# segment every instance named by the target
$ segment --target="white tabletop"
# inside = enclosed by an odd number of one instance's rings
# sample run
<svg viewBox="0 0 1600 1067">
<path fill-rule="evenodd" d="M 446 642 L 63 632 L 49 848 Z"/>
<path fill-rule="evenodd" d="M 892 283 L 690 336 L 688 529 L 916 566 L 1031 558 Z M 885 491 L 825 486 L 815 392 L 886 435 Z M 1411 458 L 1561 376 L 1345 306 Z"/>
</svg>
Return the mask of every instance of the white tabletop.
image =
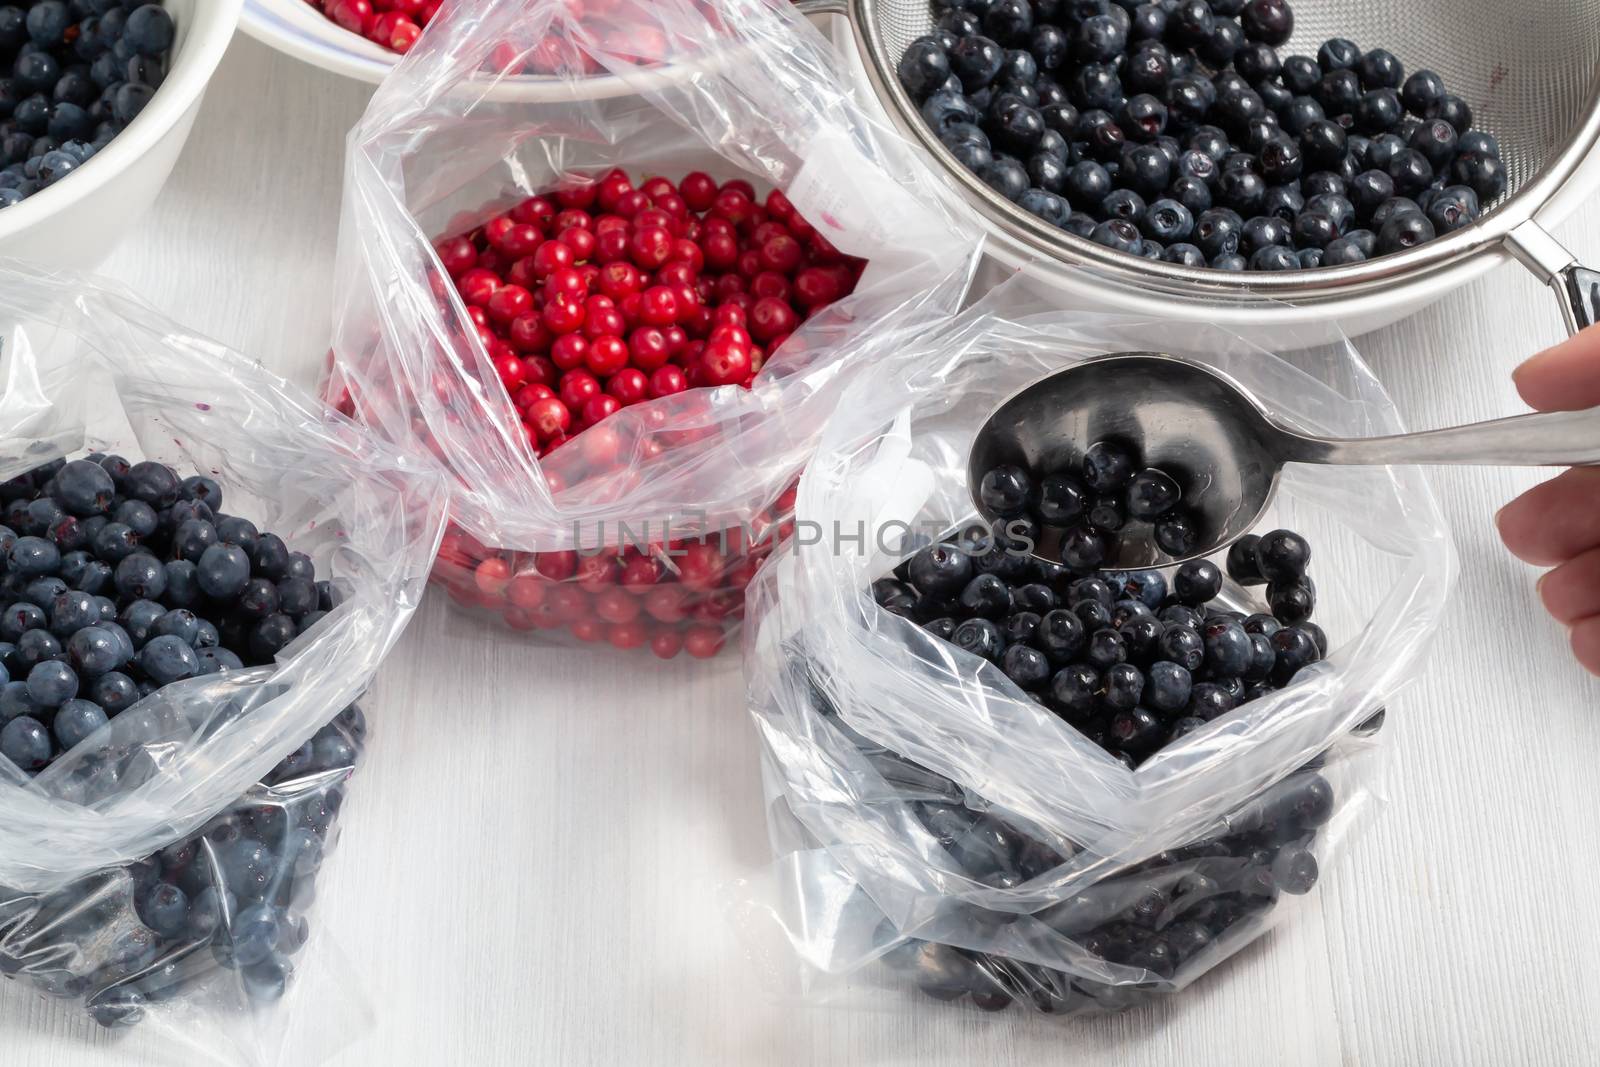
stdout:
<svg viewBox="0 0 1600 1067">
<path fill-rule="evenodd" d="M 918 1002 L 892 1014 L 807 1006 L 779 990 L 739 946 L 726 903 L 768 857 L 756 755 L 736 661 L 651 663 L 541 649 L 467 625 L 429 598 L 366 701 L 375 736 L 347 807 L 341 848 L 325 869 L 313 922 L 345 958 L 375 1023 L 334 1061 L 339 1064 L 436 1065 L 992 1065 L 1490 1064 L 1579 1062 L 1600 1046 L 1600 934 L 1592 888 L 1600 878 L 1594 769 L 1600 762 L 1600 682 L 1581 674 L 1533 594 L 1534 573 L 1501 552 L 1490 521 L 1497 508 L 1538 477 L 1529 471 L 1440 471 L 1434 482 L 1462 551 L 1463 578 L 1425 679 L 1390 707 L 1388 808 L 1291 921 L 1177 999 L 1124 1017 L 1065 1023 L 1011 1011 L 995 1018 Z M 230 51 L 163 200 L 104 268 L 176 318 L 311 386 L 325 354 L 345 131 L 361 113 L 368 90 L 280 57 L 242 36 Z M 1555 301 L 1514 266 L 1359 344 L 1417 428 L 1518 412 L 1508 373 L 1521 357 L 1562 337 Z M 211 1062 L 169 1052 L 152 1029 L 111 1040 L 77 1010 L 0 982 L 0 1047 L 17 1067 Z M 341 1010 L 303 997 L 294 1005 L 302 1027 L 325 1038 L 349 1027 Z M 1557 231 L 1578 253 L 1600 262 L 1600 219 L 1577 219 Z"/>
</svg>

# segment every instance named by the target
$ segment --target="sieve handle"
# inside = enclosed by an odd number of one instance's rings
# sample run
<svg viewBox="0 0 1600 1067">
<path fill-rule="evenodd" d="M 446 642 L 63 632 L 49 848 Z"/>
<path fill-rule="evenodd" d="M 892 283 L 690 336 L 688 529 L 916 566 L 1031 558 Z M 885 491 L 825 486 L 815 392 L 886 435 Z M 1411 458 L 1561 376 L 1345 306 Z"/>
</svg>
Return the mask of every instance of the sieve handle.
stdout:
<svg viewBox="0 0 1600 1067">
<path fill-rule="evenodd" d="M 1582 266 L 1574 255 L 1535 221 L 1530 220 L 1516 227 L 1508 236 L 1508 248 L 1520 262 L 1551 286 L 1557 294 L 1569 332 L 1574 334 L 1600 321 L 1600 273 Z"/>
</svg>

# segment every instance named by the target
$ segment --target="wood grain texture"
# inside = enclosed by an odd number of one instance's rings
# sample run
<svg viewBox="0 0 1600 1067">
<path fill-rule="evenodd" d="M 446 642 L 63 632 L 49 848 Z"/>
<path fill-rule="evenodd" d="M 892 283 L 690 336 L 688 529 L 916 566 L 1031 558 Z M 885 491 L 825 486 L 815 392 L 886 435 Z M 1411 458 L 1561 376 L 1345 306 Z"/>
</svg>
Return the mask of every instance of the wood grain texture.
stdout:
<svg viewBox="0 0 1600 1067">
<path fill-rule="evenodd" d="M 804 1005 L 767 981 L 733 934 L 725 898 L 768 857 L 755 752 L 735 662 L 707 669 L 534 649 L 461 622 L 430 601 L 366 701 L 376 731 L 312 920 L 336 942 L 307 950 L 348 964 L 351 985 L 365 991 L 374 1025 L 332 1062 L 356 1064 L 962 1067 L 966 1065 L 1483 1065 L 1586 1063 L 1599 1043 L 1600 935 L 1588 889 L 1600 878 L 1600 840 L 1592 814 L 1600 752 L 1600 683 L 1579 673 L 1533 595 L 1533 573 L 1500 551 L 1490 522 L 1496 509 L 1539 476 L 1531 471 L 1441 470 L 1433 482 L 1456 533 L 1463 566 L 1451 625 L 1439 637 L 1428 673 L 1392 705 L 1387 809 L 1293 920 L 1171 1004 L 1125 1017 L 1064 1025 L 1012 1012 L 995 1018 L 912 1003 L 890 1013 Z M 176 318 L 310 385 L 325 352 L 344 134 L 363 108 L 367 90 L 281 58 L 241 36 L 226 59 L 187 151 L 158 207 L 105 268 Z M 1561 336 L 1553 297 L 1510 267 L 1361 344 L 1417 428 L 1519 411 L 1508 374 L 1521 357 Z M 199 1049 L 173 1053 L 154 1030 L 111 1041 L 77 1012 L 4 983 L 0 1009 L 6 1063 L 35 1067 L 212 1062 Z M 320 996 L 302 996 L 282 1063 L 301 1064 L 330 1039 L 362 1032 L 347 1007 Z M 1591 262 L 1600 261 L 1600 220 L 1579 217 L 1558 234 Z"/>
</svg>

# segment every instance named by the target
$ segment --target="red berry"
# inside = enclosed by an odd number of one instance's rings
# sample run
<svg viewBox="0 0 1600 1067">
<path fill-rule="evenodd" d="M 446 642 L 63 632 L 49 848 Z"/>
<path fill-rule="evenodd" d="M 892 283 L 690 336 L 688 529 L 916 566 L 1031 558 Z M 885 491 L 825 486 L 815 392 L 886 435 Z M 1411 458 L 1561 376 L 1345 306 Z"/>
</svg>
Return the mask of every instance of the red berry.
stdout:
<svg viewBox="0 0 1600 1067">
<path fill-rule="evenodd" d="M 588 643 L 595 643 L 605 639 L 606 633 L 606 627 L 600 620 L 587 618 L 573 620 L 569 627 L 570 631 L 581 641 Z"/>
<path fill-rule="evenodd" d="M 647 270 L 654 270 L 668 261 L 672 253 L 673 241 L 672 234 L 663 226 L 644 226 L 634 230 L 629 239 L 629 252 L 634 263 Z"/>
<path fill-rule="evenodd" d="M 566 293 L 559 293 L 547 302 L 542 312 L 543 323 L 554 334 L 569 334 L 577 330 L 583 325 L 586 314 L 585 305 L 581 300 Z"/>
<path fill-rule="evenodd" d="M 696 626 L 689 629 L 684 635 L 684 647 L 690 656 L 701 659 L 708 659 L 713 657 L 723 648 L 724 638 L 720 629 L 712 626 Z"/>
<path fill-rule="evenodd" d="M 556 190 L 555 195 L 558 202 L 565 208 L 588 208 L 594 203 L 597 195 L 597 183 L 589 181 L 574 181 Z"/>
<path fill-rule="evenodd" d="M 658 284 L 675 287 L 694 285 L 698 278 L 697 269 L 690 262 L 680 259 L 673 259 L 661 267 L 656 273 L 656 280 Z"/>
<path fill-rule="evenodd" d="M 560 381 L 559 394 L 561 401 L 570 411 L 581 411 L 588 400 L 600 394 L 602 390 L 597 379 L 586 371 L 582 370 L 567 371 Z"/>
<path fill-rule="evenodd" d="M 692 172 L 684 177 L 679 184 L 679 192 L 691 210 L 703 212 L 709 209 L 714 201 L 717 193 L 717 185 L 709 175 L 702 172 Z"/>
<path fill-rule="evenodd" d="M 535 277 L 541 281 L 546 279 L 557 270 L 573 266 L 575 261 L 573 251 L 569 246 L 559 241 L 544 241 L 532 254 L 533 262 L 532 267 Z"/>
<path fill-rule="evenodd" d="M 607 392 L 618 400 L 624 406 L 641 402 L 649 397 L 649 380 L 643 371 L 634 367 L 624 367 L 615 372 L 607 383 Z M 622 348 L 626 354 L 626 346 Z"/>
<path fill-rule="evenodd" d="M 621 299 L 630 294 L 640 292 L 642 285 L 641 276 L 637 268 L 631 263 L 624 261 L 609 262 L 601 269 L 598 281 L 601 292 L 615 299 Z"/>
<path fill-rule="evenodd" d="M 564 293 L 571 296 L 582 297 L 587 296 L 587 290 L 581 273 L 576 268 L 568 267 L 555 270 L 544 281 L 544 291 L 547 297 L 552 297 L 559 293 Z"/>
<path fill-rule="evenodd" d="M 591 372 L 601 378 L 613 376 L 626 367 L 629 355 L 628 347 L 621 338 L 614 335 L 603 335 L 590 342 L 584 361 Z"/>
<path fill-rule="evenodd" d="M 769 297 L 785 301 L 789 299 L 791 288 L 788 279 L 784 274 L 774 271 L 764 271 L 757 274 L 751 281 L 748 291 L 758 299 Z"/>
<path fill-rule="evenodd" d="M 592 397 L 584 404 L 581 412 L 584 420 L 588 425 L 593 426 L 621 409 L 621 403 L 615 397 L 603 393 Z"/>
<path fill-rule="evenodd" d="M 375 15 L 371 0 L 328 0 L 323 10 L 327 17 L 346 30 L 367 37 L 373 29 Z"/>
<path fill-rule="evenodd" d="M 560 212 L 551 220 L 551 230 L 558 234 L 573 228 L 588 230 L 592 225 L 592 218 L 586 210 L 568 209 Z"/>
<path fill-rule="evenodd" d="M 458 280 L 458 290 L 466 304 L 484 306 L 503 283 L 499 276 L 492 271 L 479 267 L 468 271 Z"/>
<path fill-rule="evenodd" d="M 670 357 L 666 334 L 662 329 L 652 326 L 645 326 L 634 330 L 628 337 L 628 347 L 633 365 L 644 371 L 652 371 L 664 365 Z"/>
<path fill-rule="evenodd" d="M 477 251 L 471 241 L 464 237 L 458 237 L 438 243 L 436 251 L 446 271 L 454 278 L 472 268 L 477 262 L 478 256 Z"/>
<path fill-rule="evenodd" d="M 622 650 L 629 650 L 641 647 L 648 639 L 648 631 L 645 625 L 636 621 L 610 625 L 606 631 L 606 639 L 612 646 Z"/>
<path fill-rule="evenodd" d="M 597 198 L 598 205 L 604 211 L 613 211 L 621 196 L 633 191 L 632 181 L 622 174 L 609 174 L 600 182 Z"/>
<path fill-rule="evenodd" d="M 497 596 L 504 591 L 511 577 L 510 565 L 503 558 L 492 557 L 479 564 L 474 573 L 474 581 L 479 590 L 486 595 Z"/>
<path fill-rule="evenodd" d="M 757 301 L 751 311 L 749 322 L 750 333 L 759 340 L 768 341 L 778 336 L 790 334 L 799 324 L 799 318 L 787 302 L 767 296 Z"/>
<path fill-rule="evenodd" d="M 550 397 L 537 400 L 528 406 L 525 412 L 524 421 L 539 435 L 540 439 L 547 442 L 559 435 L 563 435 L 570 426 L 571 420 L 570 410 L 562 401 L 554 397 Z"/>
<path fill-rule="evenodd" d="M 550 346 L 550 357 L 555 366 L 562 371 L 569 371 L 587 363 L 589 343 L 583 335 L 578 333 L 569 333 L 556 338 Z"/>
<path fill-rule="evenodd" d="M 519 223 L 536 225 L 542 228 L 556 213 L 555 207 L 547 197 L 535 196 L 526 199 L 514 207 L 510 213 L 512 218 Z"/>
<path fill-rule="evenodd" d="M 655 397 L 666 396 L 685 391 L 688 386 L 684 371 L 677 366 L 668 365 L 657 368 L 650 376 L 650 396 Z"/>
<path fill-rule="evenodd" d="M 660 629 L 650 639 L 651 652 L 659 658 L 664 660 L 673 658 L 682 650 L 684 642 L 683 636 L 674 629 Z"/>
<path fill-rule="evenodd" d="M 596 243 L 593 261 L 603 265 L 626 261 L 628 253 L 628 232 L 624 229 L 611 228 L 598 231 L 596 235 Z"/>
<path fill-rule="evenodd" d="M 514 355 L 503 355 L 495 358 L 494 362 L 498 376 L 508 391 L 514 390 L 526 380 L 526 369 L 522 361 Z"/>
<path fill-rule="evenodd" d="M 531 383 L 523 386 L 517 390 L 513 398 L 514 405 L 521 411 L 525 413 L 535 401 L 546 398 L 553 397 L 554 393 L 546 383 Z"/>
<path fill-rule="evenodd" d="M 689 588 L 704 591 L 716 588 L 725 563 L 719 548 L 713 544 L 693 543 L 686 546 L 674 561 L 677 567 L 681 583 Z"/>
<path fill-rule="evenodd" d="M 725 271 L 735 267 L 739 257 L 738 240 L 732 234 L 718 233 L 708 233 L 702 238 L 701 247 L 705 266 L 715 270 Z"/>
<path fill-rule="evenodd" d="M 620 197 L 614 210 L 617 215 L 630 219 L 642 211 L 646 210 L 651 206 L 648 196 L 637 189 Z"/>
<path fill-rule="evenodd" d="M 837 277 L 827 268 L 817 267 L 809 267 L 802 270 L 794 277 L 794 296 L 801 305 L 810 308 L 820 307 L 839 299 L 843 294 L 843 288 L 839 285 Z"/>
<path fill-rule="evenodd" d="M 621 573 L 621 565 L 615 557 L 604 555 L 581 555 L 578 560 L 575 573 L 575 578 L 578 585 L 590 593 L 597 593 L 614 586 Z"/>
<path fill-rule="evenodd" d="M 672 194 L 676 191 L 671 181 L 660 175 L 649 178 L 639 188 L 654 200 L 662 196 Z"/>
<path fill-rule="evenodd" d="M 686 604 L 689 592 L 680 585 L 657 585 L 647 591 L 643 599 L 646 612 L 652 617 L 663 622 L 677 622 L 687 617 Z"/>
<path fill-rule="evenodd" d="M 542 552 L 536 555 L 534 565 L 537 572 L 545 578 L 553 582 L 565 582 L 573 576 L 577 568 L 579 557 L 574 550 Z"/>
<path fill-rule="evenodd" d="M 486 309 L 491 319 L 502 324 L 508 323 L 530 312 L 533 306 L 533 297 L 529 291 L 519 286 L 507 285 L 498 289 L 488 300 Z"/>
<path fill-rule="evenodd" d="M 765 206 L 769 215 L 780 222 L 787 223 L 796 212 L 793 205 L 782 191 L 774 189 L 767 196 L 765 200 Z"/>
<path fill-rule="evenodd" d="M 540 579 L 537 574 L 524 573 L 512 578 L 507 589 L 507 598 L 514 606 L 526 610 L 530 610 L 540 605 L 544 600 L 548 584 Z"/>
<path fill-rule="evenodd" d="M 679 298 L 673 289 L 663 284 L 647 288 L 642 294 L 640 317 L 643 322 L 655 326 L 670 326 L 677 320 L 679 312 Z"/>
<path fill-rule="evenodd" d="M 708 342 L 700 357 L 700 365 L 707 384 L 717 386 L 743 383 L 752 371 L 752 357 L 749 350 L 727 339 L 714 338 Z"/>
<path fill-rule="evenodd" d="M 630 622 L 638 618 L 642 610 L 639 600 L 619 588 L 607 588 L 596 595 L 594 601 L 595 614 L 604 621 L 612 623 L 621 623 Z"/>
</svg>

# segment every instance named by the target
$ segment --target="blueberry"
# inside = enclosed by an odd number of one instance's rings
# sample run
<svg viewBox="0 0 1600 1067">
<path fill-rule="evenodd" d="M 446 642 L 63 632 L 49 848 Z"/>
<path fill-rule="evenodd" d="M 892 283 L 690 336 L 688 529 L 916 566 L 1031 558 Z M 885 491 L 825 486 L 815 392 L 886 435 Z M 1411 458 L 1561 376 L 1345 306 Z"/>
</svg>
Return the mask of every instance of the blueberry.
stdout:
<svg viewBox="0 0 1600 1067">
<path fill-rule="evenodd" d="M 165 592 L 166 571 L 164 565 L 152 555 L 141 551 L 130 554 L 122 559 L 117 565 L 113 577 L 114 585 L 121 596 L 128 599 L 157 599 Z"/>
<path fill-rule="evenodd" d="M 998 661 L 1004 650 L 1004 638 L 998 626 L 987 618 L 969 618 L 956 627 L 951 639 L 956 646 L 973 654 L 992 661 Z"/>
<path fill-rule="evenodd" d="M 1211 209 L 1201 214 L 1197 220 L 1195 230 L 1195 243 L 1210 260 L 1220 256 L 1233 254 L 1238 251 L 1243 223 L 1238 214 L 1230 209 Z"/>
<path fill-rule="evenodd" d="M 1136 755 L 1150 751 L 1158 745 L 1164 732 L 1159 721 L 1153 713 L 1141 706 L 1119 712 L 1112 716 L 1109 733 L 1110 740 L 1121 750 Z"/>
<path fill-rule="evenodd" d="M 29 696 L 40 706 L 50 708 L 58 707 L 75 697 L 79 690 L 79 678 L 69 665 L 58 660 L 46 660 L 35 665 L 28 671 L 27 688 Z"/>
<path fill-rule="evenodd" d="M 1173 662 L 1164 660 L 1155 663 L 1150 667 L 1143 697 L 1153 710 L 1166 714 L 1177 713 L 1189 704 L 1192 687 L 1192 677 L 1189 670 Z"/>
<path fill-rule="evenodd" d="M 1102 495 L 1093 500 L 1086 515 L 1086 522 L 1089 527 L 1107 534 L 1117 533 L 1126 523 L 1123 495 Z"/>
<path fill-rule="evenodd" d="M 1023 514 L 1028 509 L 1034 494 L 1033 481 L 1027 471 L 1017 465 L 1002 465 L 991 469 L 982 476 L 979 487 L 979 502 L 985 509 L 1002 518 L 1009 518 Z"/>
<path fill-rule="evenodd" d="M 1303 577 L 1309 568 L 1312 550 L 1306 539 L 1291 531 L 1279 529 L 1262 536 L 1253 544 L 1255 572 L 1268 582 L 1289 582 Z M 1235 574 L 1236 579 L 1243 581 L 1239 574 Z M 1234 570 L 1230 560 L 1230 573 Z"/>
<path fill-rule="evenodd" d="M 1197 670 L 1204 661 L 1205 654 L 1204 640 L 1196 629 L 1185 625 L 1169 625 L 1158 641 L 1158 651 L 1163 658 L 1190 671 Z"/>
<path fill-rule="evenodd" d="M 946 597 L 958 594 L 972 578 L 972 560 L 954 544 L 938 544 L 922 550 L 911 558 L 908 569 L 911 582 L 927 596 Z"/>
<path fill-rule="evenodd" d="M 1075 572 L 1081 573 L 1095 570 L 1105 563 L 1110 553 L 1110 544 L 1104 534 L 1087 526 L 1076 526 L 1071 528 L 1062 536 L 1060 546 L 1060 558 L 1062 564 Z"/>
<path fill-rule="evenodd" d="M 50 760 L 53 750 L 49 734 L 42 723 L 30 716 L 23 715 L 10 719 L 0 730 L 0 753 L 25 772 L 41 770 Z"/>
<path fill-rule="evenodd" d="M 243 669 L 243 664 L 239 657 L 229 649 L 218 647 L 203 647 L 195 650 L 199 666 L 196 673 L 200 675 L 207 675 L 229 670 Z"/>
<path fill-rule="evenodd" d="M 1093 668 L 1084 664 L 1071 664 L 1056 672 L 1052 677 L 1050 685 L 1050 696 L 1056 708 L 1070 721 L 1081 723 L 1097 709 L 1100 684 L 1100 674 Z"/>
<path fill-rule="evenodd" d="M 109 475 L 97 464 L 81 460 L 76 460 L 66 464 L 56 476 L 56 493 L 59 500 L 71 514 L 82 516 L 106 513 L 116 492 Z"/>
<path fill-rule="evenodd" d="M 1479 215 L 1479 198 L 1472 189 L 1464 186 L 1451 186 L 1442 191 L 1426 208 L 1427 218 L 1438 234 L 1450 233 L 1472 224 Z"/>
<path fill-rule="evenodd" d="M 1129 662 L 1112 665 L 1106 672 L 1102 681 L 1102 699 L 1106 706 L 1116 711 L 1128 711 L 1138 706 L 1146 688 L 1145 674 Z"/>
<path fill-rule="evenodd" d="M 992 574 L 979 574 L 966 583 L 959 595 L 959 604 L 966 615 L 988 619 L 999 619 L 1005 615 L 1010 605 L 1010 594 L 1003 580 Z"/>
<path fill-rule="evenodd" d="M 127 675 L 112 670 L 94 678 L 89 682 L 88 698 L 103 708 L 108 716 L 115 716 L 135 704 L 139 698 L 137 685 Z"/>
<path fill-rule="evenodd" d="M 102 561 L 108 564 L 114 565 L 139 549 L 140 537 L 131 527 L 120 522 L 110 522 L 93 535 L 90 540 L 92 551 Z"/>
<path fill-rule="evenodd" d="M 1236 699 L 1225 689 L 1213 683 L 1202 682 L 1192 685 L 1190 700 L 1186 709 L 1186 715 L 1200 718 L 1209 722 L 1236 708 Z"/>
<path fill-rule="evenodd" d="M 1085 629 L 1078 616 L 1069 610 L 1056 609 L 1043 614 L 1034 635 L 1034 642 L 1053 662 L 1062 663 L 1069 661 L 1081 651 L 1085 642 Z"/>
<path fill-rule="evenodd" d="M 93 679 L 112 671 L 124 662 L 121 645 L 111 631 L 99 625 L 84 626 L 72 634 L 67 643 L 66 649 L 68 663 L 80 678 Z"/>
<path fill-rule="evenodd" d="M 1242 229 L 1239 252 L 1247 257 L 1253 257 L 1263 249 L 1286 246 L 1293 240 L 1293 232 L 1291 226 L 1280 219 L 1268 216 L 1259 216 L 1249 220 Z"/>
<path fill-rule="evenodd" d="M 1195 607 L 1200 607 L 1217 597 L 1221 592 L 1223 581 L 1222 573 L 1216 565 L 1206 560 L 1195 560 L 1183 564 L 1174 576 L 1173 585 L 1174 596 L 1182 604 Z"/>
<path fill-rule="evenodd" d="M 63 703 L 53 717 L 51 728 L 63 751 L 70 750 L 86 739 L 107 722 L 107 716 L 100 706 L 88 700 L 80 699 L 70 699 Z"/>
<path fill-rule="evenodd" d="M 1084 653 L 1084 661 L 1090 666 L 1102 672 L 1114 665 L 1126 661 L 1128 651 L 1126 642 L 1117 630 L 1108 628 L 1101 628 L 1089 634 Z"/>
<path fill-rule="evenodd" d="M 222 543 L 207 548 L 197 563 L 197 577 L 200 588 L 207 596 L 217 599 L 230 599 L 238 595 L 249 580 L 251 569 L 250 560 L 244 549 L 236 544 Z"/>
<path fill-rule="evenodd" d="M 1270 639 L 1275 652 L 1276 660 L 1271 681 L 1276 685 L 1288 685 L 1299 670 L 1319 659 L 1318 649 L 1313 639 L 1302 630 L 1289 626 L 1273 634 Z"/>
<path fill-rule="evenodd" d="M 194 651 L 182 638 L 172 635 L 152 636 L 138 654 L 137 662 L 139 667 L 151 681 L 160 687 L 198 673 L 199 663 Z"/>
<path fill-rule="evenodd" d="M 939 88 L 951 75 L 952 69 L 949 57 L 938 38 L 925 36 L 911 42 L 897 66 L 897 73 L 903 86 L 916 100 L 921 101 Z"/>
<path fill-rule="evenodd" d="M 1208 623 L 1202 635 L 1204 642 L 1207 662 L 1213 671 L 1231 677 L 1239 676 L 1249 669 L 1254 655 L 1250 637 L 1238 623 L 1227 621 Z"/>
<path fill-rule="evenodd" d="M 1278 852 L 1271 866 L 1271 872 L 1274 883 L 1284 892 L 1300 896 L 1310 891 L 1317 881 L 1319 870 L 1315 857 L 1309 850 L 1295 846 L 1286 846 Z"/>
<path fill-rule="evenodd" d="M 18 539 L 11 545 L 7 558 L 13 572 L 28 577 L 44 575 L 55 571 L 60 565 L 61 554 L 56 545 L 38 536 L 26 536 Z"/>
<path fill-rule="evenodd" d="M 1270 584 L 1268 588 L 1268 599 L 1274 616 L 1287 625 L 1301 623 L 1309 619 L 1315 608 L 1315 590 L 1308 577 L 1287 582 Z"/>
<path fill-rule="evenodd" d="M 1019 686 L 1025 689 L 1033 689 L 1044 685 L 1050 678 L 1050 666 L 1045 654 L 1039 650 L 1026 645 L 1014 644 L 1006 649 L 1001 659 L 1001 670 Z"/>
<path fill-rule="evenodd" d="M 1199 531 L 1195 522 L 1186 512 L 1180 510 L 1171 512 L 1155 523 L 1155 538 L 1159 547 L 1169 555 L 1178 558 L 1192 555 L 1199 542 Z"/>
</svg>

